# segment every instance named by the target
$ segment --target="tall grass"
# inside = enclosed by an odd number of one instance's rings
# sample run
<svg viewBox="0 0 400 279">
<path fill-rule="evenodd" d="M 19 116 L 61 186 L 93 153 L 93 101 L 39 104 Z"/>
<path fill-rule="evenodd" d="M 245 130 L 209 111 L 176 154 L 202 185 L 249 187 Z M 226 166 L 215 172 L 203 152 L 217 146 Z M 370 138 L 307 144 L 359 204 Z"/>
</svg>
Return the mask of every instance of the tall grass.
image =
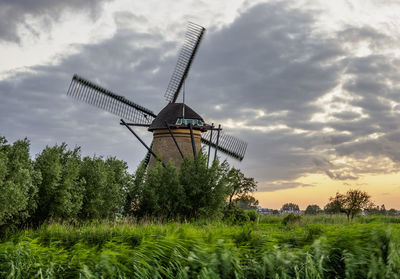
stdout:
<svg viewBox="0 0 400 279">
<path fill-rule="evenodd" d="M 36 230 L 26 230 L 5 238 L 0 244 L 0 278 L 399 278 L 400 270 L 400 227 L 394 219 L 380 218 L 369 218 L 359 219 L 352 223 L 341 222 L 341 217 L 303 217 L 300 223 L 284 226 L 280 217 L 262 217 L 258 224 L 250 223 L 240 226 L 229 225 L 222 223 L 149 223 L 144 224 L 103 222 L 72 226 L 65 224 L 51 224 L 43 226 Z"/>
</svg>

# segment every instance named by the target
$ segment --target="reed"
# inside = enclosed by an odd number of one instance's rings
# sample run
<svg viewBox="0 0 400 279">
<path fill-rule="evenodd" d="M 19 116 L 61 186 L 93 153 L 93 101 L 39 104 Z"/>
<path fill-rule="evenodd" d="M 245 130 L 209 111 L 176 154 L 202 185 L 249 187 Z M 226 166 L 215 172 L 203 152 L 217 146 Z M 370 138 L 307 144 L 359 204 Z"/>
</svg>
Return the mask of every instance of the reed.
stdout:
<svg viewBox="0 0 400 279">
<path fill-rule="evenodd" d="M 232 225 L 221 222 L 169 223 L 162 223 L 154 221 L 139 223 L 129 220 L 95 222 L 76 225 L 53 223 L 42 226 L 35 230 L 28 229 L 7 237 L 0 244 L 0 278 L 399 278 L 400 270 L 400 226 L 395 217 L 367 217 L 359 218 L 352 223 L 342 222 L 342 217 L 322 216 L 301 217 L 300 222 L 284 226 L 281 217 L 263 217 L 257 222 L 251 222 L 241 225 Z"/>
</svg>

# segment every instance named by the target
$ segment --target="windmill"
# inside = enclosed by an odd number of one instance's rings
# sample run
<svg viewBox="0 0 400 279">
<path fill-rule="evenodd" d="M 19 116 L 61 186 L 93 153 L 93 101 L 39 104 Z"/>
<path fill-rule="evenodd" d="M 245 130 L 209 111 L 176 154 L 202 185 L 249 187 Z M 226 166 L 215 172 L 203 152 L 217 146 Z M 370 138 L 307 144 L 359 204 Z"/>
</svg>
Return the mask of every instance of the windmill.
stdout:
<svg viewBox="0 0 400 279">
<path fill-rule="evenodd" d="M 208 145 L 208 155 L 209 159 L 211 146 L 215 149 L 214 160 L 217 156 L 217 150 L 240 161 L 244 158 L 247 143 L 223 132 L 220 125 L 216 127 L 212 124 L 206 124 L 202 117 L 185 103 L 184 83 L 206 28 L 193 23 L 189 23 L 184 43 L 171 79 L 164 95 L 168 103 L 158 114 L 90 81 L 75 74 L 72 79 L 67 94 L 79 100 L 108 111 L 121 117 L 121 122 L 143 145 L 148 151 L 144 162 L 151 165 L 157 160 L 161 161 L 163 164 L 172 159 L 177 166 L 185 156 L 195 156 L 201 150 L 201 143 Z M 153 141 L 149 147 L 131 127 L 147 127 L 149 131 L 153 133 Z M 177 99 L 181 91 L 183 91 L 183 103 L 176 103 Z M 124 120 L 132 122 L 128 123 Z"/>
</svg>

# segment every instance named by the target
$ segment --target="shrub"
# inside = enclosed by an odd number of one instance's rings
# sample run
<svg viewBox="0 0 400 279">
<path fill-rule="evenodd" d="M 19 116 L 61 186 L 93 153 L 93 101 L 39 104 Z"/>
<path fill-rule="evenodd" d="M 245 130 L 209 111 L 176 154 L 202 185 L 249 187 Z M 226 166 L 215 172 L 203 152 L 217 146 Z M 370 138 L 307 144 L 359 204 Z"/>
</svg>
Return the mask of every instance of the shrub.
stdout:
<svg viewBox="0 0 400 279">
<path fill-rule="evenodd" d="M 128 196 L 128 201 L 131 206 L 124 206 L 130 210 L 129 214 L 139 217 L 147 216 L 165 220 L 189 220 L 202 218 L 211 219 L 220 218 L 222 214 L 223 208 L 226 198 L 226 175 L 228 166 L 226 162 L 219 164 L 218 161 L 214 161 L 211 167 L 207 167 L 207 157 L 200 153 L 196 158 L 186 157 L 178 170 L 171 162 L 164 167 L 159 163 L 155 164 L 143 174 L 143 167 L 139 168 L 135 176 L 134 185 Z"/>
<path fill-rule="evenodd" d="M 27 139 L 17 141 L 12 144 L 7 144 L 6 138 L 0 137 L 0 227 L 3 232 L 12 227 L 17 227 L 23 225 L 36 208 L 37 185 L 41 179 L 40 173 L 33 169 L 29 154 L 29 142 Z"/>
<path fill-rule="evenodd" d="M 256 210 L 245 210 L 245 212 L 248 216 L 250 221 L 255 222 L 257 222 L 259 218 L 259 216 Z"/>
<path fill-rule="evenodd" d="M 299 223 L 301 219 L 301 216 L 292 214 L 288 214 L 290 215 L 285 216 L 282 221 L 282 224 L 286 226 L 289 225 L 296 224 L 294 223 Z"/>
<path fill-rule="evenodd" d="M 226 208 L 224 211 L 224 218 L 223 216 L 224 221 L 225 221 L 231 224 L 243 224 L 250 221 L 250 218 L 248 214 L 243 209 L 236 207 L 232 207 L 230 208 Z"/>
</svg>

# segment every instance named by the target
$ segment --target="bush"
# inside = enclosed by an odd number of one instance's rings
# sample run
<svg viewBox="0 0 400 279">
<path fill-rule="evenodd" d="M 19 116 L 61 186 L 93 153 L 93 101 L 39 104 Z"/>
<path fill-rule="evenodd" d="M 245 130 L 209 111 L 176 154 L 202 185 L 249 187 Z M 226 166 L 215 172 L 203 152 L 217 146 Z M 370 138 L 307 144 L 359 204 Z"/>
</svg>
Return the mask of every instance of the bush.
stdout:
<svg viewBox="0 0 400 279">
<path fill-rule="evenodd" d="M 154 165 L 143 174 L 143 167 L 139 168 L 135 176 L 134 187 L 130 192 L 128 197 L 131 204 L 129 214 L 139 217 L 146 216 L 164 220 L 190 220 L 202 218 L 209 219 L 220 219 L 222 214 L 223 208 L 226 198 L 226 175 L 228 167 L 226 163 L 219 164 L 218 161 L 214 161 L 211 167 L 207 167 L 207 157 L 200 153 L 196 158 L 186 157 L 178 169 L 170 162 L 164 168 L 159 162 Z"/>
<path fill-rule="evenodd" d="M 248 216 L 250 221 L 255 222 L 257 222 L 259 218 L 259 216 L 256 210 L 245 210 L 245 212 Z"/>
<path fill-rule="evenodd" d="M 38 189 L 36 184 L 40 183 L 41 174 L 33 169 L 29 154 L 29 142 L 27 139 L 17 141 L 12 144 L 7 144 L 6 138 L 0 137 L 0 228 L 2 233 L 10 228 L 22 226 L 27 220 L 32 213 L 36 210 L 37 204 L 36 198 Z"/>
<path fill-rule="evenodd" d="M 296 224 L 294 223 L 299 223 L 301 219 L 301 216 L 292 214 L 288 214 L 290 215 L 285 216 L 282 221 L 282 224 L 286 226 L 289 225 Z"/>
<path fill-rule="evenodd" d="M 234 207 L 230 208 L 226 208 L 224 212 L 224 218 L 223 216 L 224 221 L 225 221 L 231 224 L 243 224 L 250 221 L 250 218 L 248 214 L 242 209 L 237 207 Z"/>
</svg>

